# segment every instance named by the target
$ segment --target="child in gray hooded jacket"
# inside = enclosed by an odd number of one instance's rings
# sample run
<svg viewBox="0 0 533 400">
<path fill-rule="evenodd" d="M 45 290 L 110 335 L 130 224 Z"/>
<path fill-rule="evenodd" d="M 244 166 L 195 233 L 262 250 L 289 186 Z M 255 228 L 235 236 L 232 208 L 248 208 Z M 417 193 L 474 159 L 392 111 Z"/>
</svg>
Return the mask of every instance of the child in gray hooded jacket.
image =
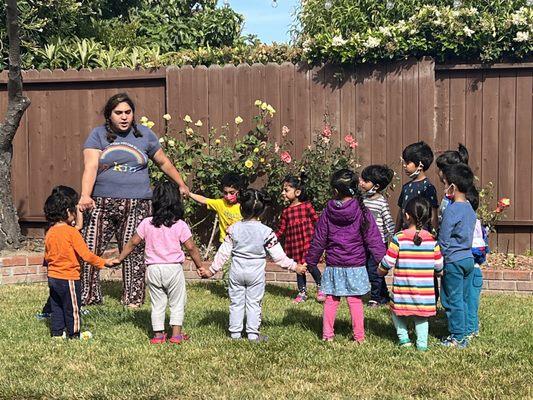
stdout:
<svg viewBox="0 0 533 400">
<path fill-rule="evenodd" d="M 243 220 L 235 223 L 228 228 L 227 235 L 219 249 L 209 270 L 200 271 L 201 276 L 207 278 L 212 276 L 221 269 L 224 264 L 231 256 L 232 260 L 229 275 L 229 287 L 228 291 L 230 300 L 229 321 L 229 331 L 232 339 L 241 339 L 244 318 L 246 314 L 246 331 L 248 339 L 252 341 L 262 341 L 267 339 L 259 334 L 261 319 L 261 304 L 265 290 L 265 270 L 267 253 L 271 256 L 274 262 L 281 267 L 300 274 L 305 274 L 306 267 L 298 264 L 287 256 L 279 243 L 273 230 L 260 222 L 259 218 L 263 212 L 268 200 L 264 194 L 254 189 L 247 189 L 239 195 Z"/>
</svg>

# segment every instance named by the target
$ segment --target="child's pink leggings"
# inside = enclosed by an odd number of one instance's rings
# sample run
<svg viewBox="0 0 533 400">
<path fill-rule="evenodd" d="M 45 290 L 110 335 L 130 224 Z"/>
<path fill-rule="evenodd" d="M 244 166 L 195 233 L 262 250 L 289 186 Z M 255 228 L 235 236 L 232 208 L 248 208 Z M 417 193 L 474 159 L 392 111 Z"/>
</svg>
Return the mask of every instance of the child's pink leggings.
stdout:
<svg viewBox="0 0 533 400">
<path fill-rule="evenodd" d="M 363 303 L 360 296 L 346 296 L 352 320 L 353 336 L 354 340 L 361 342 L 364 340 L 364 320 Z M 329 295 L 328 294 L 324 305 L 323 320 L 323 339 L 330 339 L 334 337 L 334 324 L 338 307 L 339 306 L 341 297 Z"/>
</svg>

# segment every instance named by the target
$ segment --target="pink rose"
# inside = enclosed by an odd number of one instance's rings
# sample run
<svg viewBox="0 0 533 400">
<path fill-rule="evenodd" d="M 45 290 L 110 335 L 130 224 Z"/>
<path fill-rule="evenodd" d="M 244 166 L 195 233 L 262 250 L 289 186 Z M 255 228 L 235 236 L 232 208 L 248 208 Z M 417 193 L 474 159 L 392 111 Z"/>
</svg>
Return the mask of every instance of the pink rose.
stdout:
<svg viewBox="0 0 533 400">
<path fill-rule="evenodd" d="M 357 140 L 356 142 L 355 140 L 349 144 L 349 147 L 353 149 L 357 148 L 358 146 Z"/>
<path fill-rule="evenodd" d="M 288 151 L 282 151 L 280 155 L 280 159 L 284 162 L 288 164 L 289 163 L 291 163 L 292 159 L 291 155 L 290 154 Z"/>
<path fill-rule="evenodd" d="M 327 138 L 331 137 L 332 133 L 331 129 L 329 125 L 325 125 L 322 134 L 322 136 Z"/>
<path fill-rule="evenodd" d="M 350 144 L 354 142 L 355 140 L 353 136 L 349 134 L 347 135 L 346 135 L 344 139 L 347 144 Z"/>
</svg>

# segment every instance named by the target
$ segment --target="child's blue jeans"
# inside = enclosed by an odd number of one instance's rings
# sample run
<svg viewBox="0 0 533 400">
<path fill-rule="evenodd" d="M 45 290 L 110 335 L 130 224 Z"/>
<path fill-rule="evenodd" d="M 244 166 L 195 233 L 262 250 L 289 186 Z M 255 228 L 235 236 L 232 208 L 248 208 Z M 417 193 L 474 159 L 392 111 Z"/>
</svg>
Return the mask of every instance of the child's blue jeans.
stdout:
<svg viewBox="0 0 533 400">
<path fill-rule="evenodd" d="M 470 299 L 469 304 L 469 309 L 471 312 L 467 321 L 466 332 L 467 335 L 473 334 L 477 334 L 479 331 L 479 321 L 478 314 L 480 298 L 483 282 L 483 277 L 481 269 L 476 263 L 473 272 L 472 287 Z"/>
<path fill-rule="evenodd" d="M 473 307 L 471 299 L 475 295 L 473 283 L 474 271 L 474 263 L 473 258 L 467 258 L 455 262 L 445 263 L 444 268 L 444 274 L 441 280 L 441 304 L 445 309 L 448 321 L 448 328 L 451 336 L 459 341 L 463 340 L 467 334 L 467 322 L 473 318 Z"/>
<path fill-rule="evenodd" d="M 390 299 L 385 277 L 379 275 L 377 271 L 378 265 L 372 257 L 369 257 L 367 261 L 366 266 L 367 271 L 371 285 L 371 300 L 378 302 L 379 304 L 383 304 L 388 303 Z"/>
</svg>

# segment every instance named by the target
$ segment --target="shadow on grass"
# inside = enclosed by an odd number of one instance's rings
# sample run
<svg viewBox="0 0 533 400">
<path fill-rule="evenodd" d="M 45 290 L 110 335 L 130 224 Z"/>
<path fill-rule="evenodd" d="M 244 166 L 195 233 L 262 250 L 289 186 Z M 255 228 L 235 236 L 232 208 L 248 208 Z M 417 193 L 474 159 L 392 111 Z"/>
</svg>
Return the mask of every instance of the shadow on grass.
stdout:
<svg viewBox="0 0 533 400">
<path fill-rule="evenodd" d="M 390 321 L 386 322 L 376 318 L 372 316 L 365 316 L 365 330 L 370 333 L 376 336 L 393 342 L 397 342 L 397 337 L 394 327 Z"/>
<path fill-rule="evenodd" d="M 125 310 L 130 315 L 126 318 L 138 328 L 146 332 L 147 337 L 151 337 L 153 332 L 152 328 L 151 319 L 151 309 L 138 309 L 134 310 Z M 168 324 L 164 327 L 168 330 Z"/>
<path fill-rule="evenodd" d="M 102 292 L 104 296 L 110 296 L 110 297 L 115 299 L 120 302 L 122 298 L 123 285 L 122 281 L 121 281 L 102 280 L 101 282 Z"/>
<path fill-rule="evenodd" d="M 319 338 L 322 338 L 322 316 L 313 315 L 309 310 L 292 308 L 286 310 L 283 318 L 280 323 L 268 324 L 272 326 L 276 325 L 281 327 L 290 326 L 294 326 L 305 330 L 314 332 Z M 349 326 L 343 321 L 337 321 L 336 328 L 338 328 L 339 332 L 349 329 Z"/>
<path fill-rule="evenodd" d="M 204 316 L 198 323 L 199 326 L 214 326 L 219 328 L 223 332 L 227 332 L 228 328 L 229 315 L 229 311 L 215 310 L 207 310 Z"/>
<path fill-rule="evenodd" d="M 293 288 L 286 286 L 267 284 L 266 287 L 265 291 L 269 294 L 274 296 L 278 296 L 282 297 L 291 298 L 297 294 L 297 290 Z"/>
</svg>

